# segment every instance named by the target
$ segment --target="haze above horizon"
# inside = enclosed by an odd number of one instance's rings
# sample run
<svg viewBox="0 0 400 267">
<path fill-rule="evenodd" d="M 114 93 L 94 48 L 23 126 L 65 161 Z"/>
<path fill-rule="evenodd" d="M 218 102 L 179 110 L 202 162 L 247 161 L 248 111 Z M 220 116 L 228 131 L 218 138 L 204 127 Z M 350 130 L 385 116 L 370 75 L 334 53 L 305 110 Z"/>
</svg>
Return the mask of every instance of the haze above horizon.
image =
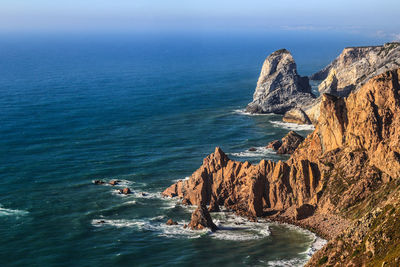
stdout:
<svg viewBox="0 0 400 267">
<path fill-rule="evenodd" d="M 331 1 L 318 1 L 314 0 L 298 1 L 291 0 L 283 1 L 273 1 L 251 0 L 245 1 L 227 0 L 213 1 L 209 0 L 197 1 L 169 0 L 137 0 L 133 1 L 121 0 L 108 1 L 102 0 L 92 0 L 80 1 L 76 0 L 62 1 L 38 0 L 33 1 L 25 0 L 2 0 L 0 12 L 0 32 L 122 32 L 215 31 L 252 31 L 275 30 L 295 30 L 310 31 L 327 30 L 342 31 L 390 37 L 394 40 L 398 40 L 400 36 L 398 13 L 400 9 L 400 3 L 395 0 L 384 0 L 380 1 L 364 0 L 347 1 L 343 0 Z"/>
</svg>

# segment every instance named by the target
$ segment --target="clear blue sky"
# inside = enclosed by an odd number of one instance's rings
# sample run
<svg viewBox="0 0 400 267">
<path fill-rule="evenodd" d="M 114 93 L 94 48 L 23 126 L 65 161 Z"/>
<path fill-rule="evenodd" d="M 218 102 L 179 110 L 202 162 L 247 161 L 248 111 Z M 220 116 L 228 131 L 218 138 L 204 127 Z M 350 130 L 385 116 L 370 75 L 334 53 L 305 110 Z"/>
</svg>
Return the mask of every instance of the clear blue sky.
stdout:
<svg viewBox="0 0 400 267">
<path fill-rule="evenodd" d="M 0 0 L 0 31 L 124 31 L 213 30 L 246 30 L 279 29 L 293 30 L 297 29 L 310 30 L 326 29 L 369 32 L 379 34 L 400 34 L 400 0 L 337 0 L 333 1 L 315 0 L 245 0 L 241 1 L 233 0 L 100 0 Z"/>
</svg>

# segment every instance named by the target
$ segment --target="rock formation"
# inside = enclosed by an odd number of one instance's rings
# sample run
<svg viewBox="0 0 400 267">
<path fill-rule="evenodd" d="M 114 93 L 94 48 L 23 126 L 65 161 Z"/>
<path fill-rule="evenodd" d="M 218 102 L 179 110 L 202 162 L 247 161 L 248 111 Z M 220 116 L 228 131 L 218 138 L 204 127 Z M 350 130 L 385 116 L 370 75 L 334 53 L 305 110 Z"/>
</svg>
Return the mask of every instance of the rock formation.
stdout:
<svg viewBox="0 0 400 267">
<path fill-rule="evenodd" d="M 353 91 L 357 90 L 374 76 L 381 74 L 389 70 L 397 69 L 400 65 L 400 43 L 386 43 L 382 46 L 351 47 L 345 48 L 341 54 L 331 63 L 323 69 L 310 77 L 311 80 L 321 80 L 319 87 L 320 94 L 327 93 L 332 95 L 346 97 Z M 319 115 L 319 111 L 321 100 L 319 97 L 310 104 L 306 105 L 302 104 L 297 107 L 286 112 L 283 120 L 287 122 L 291 122 L 300 124 L 317 123 Z"/>
<path fill-rule="evenodd" d="M 166 223 L 166 225 L 171 225 L 169 226 L 173 225 L 177 225 L 179 224 L 171 219 L 169 219 Z"/>
<path fill-rule="evenodd" d="M 309 105 L 315 97 L 311 92 L 311 88 L 307 77 L 298 76 L 296 64 L 290 52 L 284 48 L 273 53 L 267 57 L 264 63 L 260 74 L 255 92 L 253 96 L 253 101 L 249 103 L 246 109 L 248 112 L 255 113 L 270 113 L 283 114 L 290 109 L 298 106 Z"/>
<path fill-rule="evenodd" d="M 349 47 L 344 49 L 342 53 L 331 63 L 323 69 L 309 77 L 313 80 L 323 80 L 319 87 L 319 91 L 322 93 L 327 93 L 339 96 L 346 96 L 352 91 L 359 88 L 371 78 L 386 71 L 395 69 L 400 66 L 400 43 L 388 43 L 381 46 Z"/>
<path fill-rule="evenodd" d="M 287 135 L 280 140 L 276 140 L 271 142 L 267 145 L 267 148 L 270 148 L 274 150 L 279 154 L 292 154 L 305 138 L 293 131 L 290 131 Z"/>
<path fill-rule="evenodd" d="M 330 242 L 310 259 L 310 266 L 322 265 L 357 266 L 380 266 L 384 263 L 397 267 L 400 260 L 400 199 L 400 69 L 381 74 L 370 80 L 356 92 L 352 93 L 345 99 L 324 93 L 321 99 L 320 114 L 314 132 L 307 137 L 286 162 L 276 162 L 263 160 L 257 165 L 230 160 L 220 148 L 216 148 L 215 152 L 204 159 L 202 166 L 187 180 L 177 182 L 162 192 L 166 196 L 178 196 L 190 204 L 202 206 L 209 204 L 211 200 L 248 217 L 267 216 L 273 219 L 286 221 L 308 227 L 329 238 Z"/>
<path fill-rule="evenodd" d="M 192 214 L 191 218 L 191 222 L 189 223 L 188 227 L 193 230 L 201 230 L 205 228 L 210 228 L 214 233 L 219 228 L 214 224 L 210 215 L 205 205 L 200 205 Z"/>
</svg>

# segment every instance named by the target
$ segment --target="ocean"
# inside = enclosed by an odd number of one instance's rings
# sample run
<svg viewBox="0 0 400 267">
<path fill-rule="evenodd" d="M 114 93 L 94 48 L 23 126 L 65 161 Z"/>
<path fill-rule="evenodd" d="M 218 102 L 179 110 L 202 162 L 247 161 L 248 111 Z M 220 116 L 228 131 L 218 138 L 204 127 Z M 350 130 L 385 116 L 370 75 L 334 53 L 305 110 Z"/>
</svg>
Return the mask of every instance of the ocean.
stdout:
<svg viewBox="0 0 400 267">
<path fill-rule="evenodd" d="M 192 207 L 181 206 L 177 200 L 161 198 L 160 192 L 175 181 L 189 176 L 202 164 L 202 160 L 219 145 L 230 158 L 255 163 L 262 159 L 285 160 L 288 156 L 280 156 L 263 147 L 270 141 L 281 138 L 292 129 L 305 136 L 312 131 L 312 127 L 282 123 L 280 115 L 250 116 L 242 111 L 251 100 L 263 61 L 272 52 L 281 48 L 290 49 L 296 61 L 300 75 L 309 75 L 323 67 L 338 55 L 345 46 L 379 44 L 384 42 L 376 38 L 354 34 L 318 32 L 271 31 L 260 33 L 208 33 L 52 34 L 0 34 L 0 266 L 298 266 L 302 266 L 310 256 L 324 241 L 313 234 L 297 227 L 268 222 L 249 222 L 228 212 L 212 214 L 214 221 L 223 229 L 215 233 L 184 230 L 182 225 L 189 222 Z M 95 179 L 123 181 L 119 186 L 93 185 Z M 134 194 L 126 196 L 117 194 L 116 188 L 130 187 Z M 169 218 L 180 222 L 177 226 L 164 225 Z M 248 152 L 249 147 L 258 147 L 256 152 Z"/>
</svg>

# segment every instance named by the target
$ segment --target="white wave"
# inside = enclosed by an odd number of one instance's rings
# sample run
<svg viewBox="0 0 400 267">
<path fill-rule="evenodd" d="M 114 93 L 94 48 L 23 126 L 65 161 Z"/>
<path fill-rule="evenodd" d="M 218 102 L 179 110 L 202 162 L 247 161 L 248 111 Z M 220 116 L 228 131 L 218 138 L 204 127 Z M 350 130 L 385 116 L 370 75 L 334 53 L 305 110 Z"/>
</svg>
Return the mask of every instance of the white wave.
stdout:
<svg viewBox="0 0 400 267">
<path fill-rule="evenodd" d="M 268 225 L 265 221 L 255 222 L 251 222 L 246 218 L 241 217 L 234 214 L 230 212 L 223 212 L 219 213 L 213 214 L 215 224 L 218 226 L 219 230 L 211 234 L 210 237 L 222 240 L 239 241 L 246 241 L 250 240 L 261 239 L 270 236 L 270 231 Z"/>
<path fill-rule="evenodd" d="M 304 265 L 307 261 L 308 260 L 297 258 L 293 259 L 287 260 L 280 260 L 268 261 L 267 266 L 282 267 L 289 267 L 304 266 Z"/>
<path fill-rule="evenodd" d="M 127 201 L 122 204 L 126 205 L 133 205 L 137 203 L 135 200 L 130 200 L 132 201 Z"/>
<path fill-rule="evenodd" d="M 311 125 L 305 124 L 301 124 L 291 123 L 280 121 L 270 121 L 273 125 L 274 127 L 297 131 L 311 131 L 315 129 L 314 125 L 310 124 Z"/>
<path fill-rule="evenodd" d="M 327 240 L 321 238 L 312 233 L 313 237 L 314 235 L 314 240 L 311 246 L 305 253 L 310 257 L 317 251 L 319 250 L 327 244 Z"/>
<path fill-rule="evenodd" d="M 242 152 L 232 153 L 230 153 L 230 155 L 238 157 L 244 157 L 249 158 L 254 157 L 258 158 L 268 156 L 266 155 L 271 155 L 276 154 L 276 152 L 269 148 L 267 148 L 263 146 L 259 147 L 255 147 L 256 149 L 255 151 L 251 151 L 247 150 Z"/>
<path fill-rule="evenodd" d="M 189 180 L 190 177 L 188 176 L 182 179 L 176 179 L 172 181 L 175 183 L 176 183 L 180 181 L 184 181 Z"/>
<path fill-rule="evenodd" d="M 165 216 L 159 216 L 146 220 L 144 219 L 134 220 L 118 219 L 114 220 L 102 219 L 98 219 L 92 220 L 92 225 L 96 227 L 108 226 L 112 226 L 118 228 L 124 228 L 126 227 L 131 228 L 135 228 L 139 230 L 145 230 L 154 232 L 158 232 L 158 236 L 162 236 L 172 238 L 197 238 L 209 232 L 207 229 L 203 230 L 196 231 L 188 229 L 183 227 L 186 222 L 182 221 L 178 221 L 178 225 L 166 225 L 166 220 Z"/>
<path fill-rule="evenodd" d="M 242 115 L 251 116 L 272 116 L 277 114 L 271 113 L 267 113 L 263 114 L 253 113 L 247 112 L 246 109 L 235 109 L 237 110 L 233 110 L 233 113 Z"/>
<path fill-rule="evenodd" d="M 16 210 L 4 208 L 3 207 L 0 203 L 0 216 L 23 216 L 28 214 L 29 213 L 28 211 L 20 210 Z"/>
</svg>

